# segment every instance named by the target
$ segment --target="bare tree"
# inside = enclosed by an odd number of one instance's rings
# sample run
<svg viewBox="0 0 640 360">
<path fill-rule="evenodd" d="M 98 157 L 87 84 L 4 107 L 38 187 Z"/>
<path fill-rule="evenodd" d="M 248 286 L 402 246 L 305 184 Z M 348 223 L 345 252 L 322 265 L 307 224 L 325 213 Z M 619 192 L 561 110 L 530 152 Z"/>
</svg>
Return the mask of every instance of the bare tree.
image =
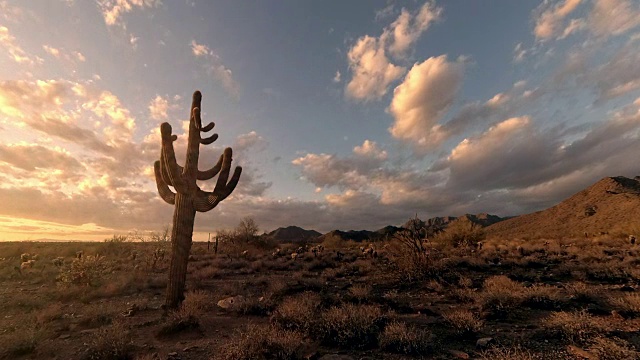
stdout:
<svg viewBox="0 0 640 360">
<path fill-rule="evenodd" d="M 237 235 L 243 242 L 247 243 L 251 243 L 256 239 L 259 229 L 258 225 L 252 217 L 246 217 L 241 220 L 237 227 L 235 231 Z"/>
</svg>

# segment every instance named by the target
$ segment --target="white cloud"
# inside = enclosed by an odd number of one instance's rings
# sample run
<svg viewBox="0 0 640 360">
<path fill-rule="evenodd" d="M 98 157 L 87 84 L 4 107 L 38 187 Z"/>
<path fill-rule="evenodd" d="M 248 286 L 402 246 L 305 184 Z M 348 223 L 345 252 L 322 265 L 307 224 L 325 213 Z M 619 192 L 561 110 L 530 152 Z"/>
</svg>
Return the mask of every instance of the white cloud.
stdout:
<svg viewBox="0 0 640 360">
<path fill-rule="evenodd" d="M 413 14 L 404 8 L 396 20 L 384 29 L 380 37 L 374 37 L 367 35 L 361 37 L 352 45 L 347 54 L 347 58 L 352 77 L 347 83 L 345 90 L 347 96 L 354 99 L 367 101 L 380 99 L 386 94 L 390 85 L 402 77 L 406 71 L 405 67 L 393 63 L 386 52 L 398 59 L 404 59 L 422 34 L 428 29 L 431 24 L 439 18 L 442 10 L 432 2 L 426 2 Z"/>
<path fill-rule="evenodd" d="M 336 71 L 335 77 L 334 75 L 332 82 L 337 83 L 341 82 L 341 75 L 340 71 Z"/>
<path fill-rule="evenodd" d="M 205 69 L 217 79 L 228 93 L 237 99 L 240 94 L 240 87 L 233 77 L 233 73 L 231 69 L 222 64 L 219 56 L 214 53 L 207 45 L 199 44 L 194 40 L 191 41 L 191 47 L 193 55 L 197 58 L 202 58 L 206 60 Z"/>
<path fill-rule="evenodd" d="M 134 50 L 137 49 L 137 45 L 139 38 L 140 37 L 137 37 L 132 34 L 130 34 L 129 39 L 129 41 L 131 45 Z"/>
<path fill-rule="evenodd" d="M 106 24 L 110 26 L 118 25 L 124 27 L 125 26 L 121 19 L 123 14 L 128 13 L 134 10 L 134 8 L 142 9 L 156 7 L 162 3 L 161 0 L 97 0 L 97 4 L 101 11 Z"/>
<path fill-rule="evenodd" d="M 588 29 L 598 36 L 611 36 L 620 35 L 640 26 L 640 4 L 636 2 L 627 0 L 595 0 L 595 4 L 593 9 L 588 18 Z"/>
<path fill-rule="evenodd" d="M 387 152 L 380 149 L 375 141 L 365 140 L 362 145 L 354 147 L 353 152 L 355 154 L 364 157 L 368 157 L 374 159 L 383 161 L 387 159 Z"/>
<path fill-rule="evenodd" d="M 195 40 L 192 40 L 191 45 L 193 54 L 197 57 L 202 56 L 206 56 L 213 55 L 213 53 L 208 46 L 202 44 L 198 44 Z"/>
<path fill-rule="evenodd" d="M 168 119 L 168 114 L 167 112 L 170 108 L 168 100 L 159 95 L 152 99 L 148 106 L 149 112 L 152 119 L 162 121 Z"/>
<path fill-rule="evenodd" d="M 465 65 L 459 62 L 448 62 L 446 55 L 432 57 L 421 63 L 416 63 L 409 72 L 402 83 L 396 87 L 389 111 L 394 118 L 394 123 L 389 130 L 394 138 L 409 142 L 413 145 L 417 153 L 422 153 L 440 144 L 447 136 L 439 122 L 452 104 L 461 85 Z"/>
<path fill-rule="evenodd" d="M 575 10 L 582 1 L 583 0 L 562 0 L 552 5 L 552 1 L 544 1 L 536 11 L 540 13 L 538 17 L 535 20 L 535 24 L 534 33 L 537 39 L 541 40 L 545 40 L 557 37 L 563 29 L 563 23 L 565 18 Z"/>
<path fill-rule="evenodd" d="M 8 54 L 11 59 L 20 64 L 24 64 L 31 65 L 38 63 L 42 63 L 42 59 L 37 57 L 33 58 L 24 51 L 16 42 L 16 38 L 10 34 L 9 29 L 3 26 L 0 26 L 0 46 L 6 49 Z"/>
<path fill-rule="evenodd" d="M 346 93 L 348 96 L 358 100 L 370 100 L 379 99 L 386 94 L 390 85 L 401 77 L 407 70 L 403 67 L 392 64 L 385 53 L 385 44 L 383 40 L 369 36 L 365 36 L 360 38 L 347 54 L 350 69 L 352 73 L 352 77 L 346 86 Z"/>
<path fill-rule="evenodd" d="M 412 14 L 405 9 L 402 9 L 400 16 L 393 22 L 387 31 L 390 36 L 389 50 L 392 55 L 399 58 L 403 58 L 423 33 L 427 30 L 432 23 L 440 18 L 442 12 L 442 8 L 438 7 L 432 2 L 427 2 L 422 5 L 417 14 Z"/>
</svg>

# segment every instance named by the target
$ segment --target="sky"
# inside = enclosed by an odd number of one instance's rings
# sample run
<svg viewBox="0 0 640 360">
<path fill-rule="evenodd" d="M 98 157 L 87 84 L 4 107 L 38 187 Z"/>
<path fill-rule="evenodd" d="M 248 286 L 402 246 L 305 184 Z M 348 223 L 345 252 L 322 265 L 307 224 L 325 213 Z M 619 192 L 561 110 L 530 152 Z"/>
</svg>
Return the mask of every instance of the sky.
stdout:
<svg viewBox="0 0 640 360">
<path fill-rule="evenodd" d="M 205 240 L 210 233 L 235 227 L 243 217 L 251 216 L 264 232 L 289 224 L 324 232 L 336 229 L 374 229 L 401 224 L 417 214 L 420 218 L 485 212 L 507 217 L 547 208 L 606 176 L 640 176 L 640 2 L 633 0 L 345 1 L 43 0 L 0 0 L 0 240 L 102 240 L 116 234 L 162 230 L 172 219 L 173 207 L 160 200 L 155 184 L 152 163 L 160 157 L 160 123 L 169 122 L 178 136 L 175 146 L 179 163 L 184 163 L 191 95 L 201 90 L 203 123 L 215 122 L 219 138 L 213 145 L 201 146 L 200 169 L 212 167 L 225 147 L 232 146 L 234 164 L 244 168 L 235 192 L 210 212 L 196 214 L 194 240 Z M 200 182 L 202 189 L 212 190 L 215 180 Z"/>
</svg>

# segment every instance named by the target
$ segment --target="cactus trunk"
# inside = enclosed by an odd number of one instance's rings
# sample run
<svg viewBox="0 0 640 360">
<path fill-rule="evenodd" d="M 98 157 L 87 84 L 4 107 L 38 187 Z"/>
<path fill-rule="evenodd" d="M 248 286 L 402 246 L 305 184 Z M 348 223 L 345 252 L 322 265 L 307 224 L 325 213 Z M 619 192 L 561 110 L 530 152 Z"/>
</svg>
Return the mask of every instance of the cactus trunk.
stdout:
<svg viewBox="0 0 640 360">
<path fill-rule="evenodd" d="M 229 179 L 232 157 L 232 149 L 226 147 L 217 164 L 210 169 L 203 171 L 197 169 L 200 144 L 207 145 L 213 143 L 219 135 L 215 134 L 207 138 L 202 138 L 200 133 L 211 131 L 214 126 L 213 122 L 203 127 L 200 116 L 201 93 L 197 90 L 193 96 L 189 129 L 186 159 L 184 168 L 177 164 L 173 144 L 178 136 L 172 134 L 172 127 L 167 122 L 161 125 L 162 148 L 159 161 L 154 162 L 154 169 L 157 187 L 159 194 L 164 201 L 175 206 L 173 219 L 172 238 L 172 253 L 165 305 L 169 309 L 176 309 L 183 300 L 186 280 L 186 273 L 191 246 L 196 212 L 205 212 L 214 208 L 233 192 L 239 180 L 242 168 L 237 166 L 230 180 Z M 213 192 L 202 191 L 198 186 L 195 180 L 209 180 L 220 173 Z M 174 187 L 175 193 L 170 187 Z"/>
<path fill-rule="evenodd" d="M 176 308 L 184 298 L 184 293 L 188 260 L 192 243 L 192 235 L 196 212 L 191 203 L 191 199 L 181 194 L 177 194 L 176 197 L 173 220 L 172 239 L 172 255 L 166 297 L 166 306 L 169 308 Z"/>
</svg>

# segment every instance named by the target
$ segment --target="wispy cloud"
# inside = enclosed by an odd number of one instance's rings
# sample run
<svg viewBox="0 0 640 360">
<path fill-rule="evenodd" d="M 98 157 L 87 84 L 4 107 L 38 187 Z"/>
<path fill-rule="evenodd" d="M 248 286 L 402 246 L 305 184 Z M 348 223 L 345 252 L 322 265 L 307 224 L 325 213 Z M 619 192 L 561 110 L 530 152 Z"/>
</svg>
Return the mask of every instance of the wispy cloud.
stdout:
<svg viewBox="0 0 640 360">
<path fill-rule="evenodd" d="M 240 87 L 233 77 L 233 72 L 221 62 L 220 57 L 213 52 L 207 45 L 197 43 L 194 39 L 191 42 L 191 47 L 193 55 L 197 58 L 202 58 L 206 61 L 205 66 L 206 70 L 218 80 L 226 91 L 236 99 L 240 96 Z"/>
</svg>

